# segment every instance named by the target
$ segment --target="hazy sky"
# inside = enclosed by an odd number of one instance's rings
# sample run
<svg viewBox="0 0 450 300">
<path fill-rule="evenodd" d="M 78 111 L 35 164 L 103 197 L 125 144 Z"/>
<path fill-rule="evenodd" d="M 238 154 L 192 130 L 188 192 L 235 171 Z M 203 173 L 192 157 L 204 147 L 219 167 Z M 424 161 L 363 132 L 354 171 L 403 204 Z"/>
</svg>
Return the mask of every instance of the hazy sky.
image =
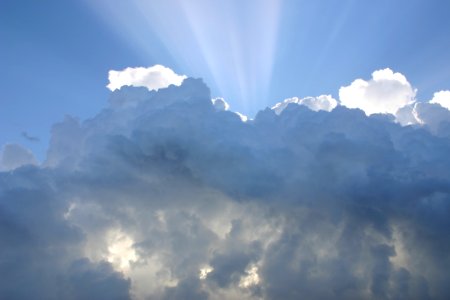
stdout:
<svg viewBox="0 0 450 300">
<path fill-rule="evenodd" d="M 414 87 L 418 88 L 418 100 L 430 100 L 433 92 L 450 88 L 449 20 L 450 2 L 430 0 L 331 1 L 209 1 L 109 1 L 3 0 L 0 4 L 0 60 L 3 71 L 1 75 L 0 145 L 6 142 L 21 142 L 34 149 L 42 160 L 47 146 L 51 124 L 69 114 L 84 119 L 91 117 L 104 105 L 109 93 L 106 88 L 108 71 L 132 67 L 161 64 L 169 67 L 179 74 L 203 78 L 212 90 L 212 96 L 223 96 L 234 110 L 252 116 L 259 110 L 293 96 L 303 97 L 330 94 L 336 97 L 339 88 L 358 78 L 366 78 L 375 70 L 388 67 L 406 75 Z M 39 138 L 40 142 L 23 138 L 23 131 L 29 136 Z"/>
</svg>

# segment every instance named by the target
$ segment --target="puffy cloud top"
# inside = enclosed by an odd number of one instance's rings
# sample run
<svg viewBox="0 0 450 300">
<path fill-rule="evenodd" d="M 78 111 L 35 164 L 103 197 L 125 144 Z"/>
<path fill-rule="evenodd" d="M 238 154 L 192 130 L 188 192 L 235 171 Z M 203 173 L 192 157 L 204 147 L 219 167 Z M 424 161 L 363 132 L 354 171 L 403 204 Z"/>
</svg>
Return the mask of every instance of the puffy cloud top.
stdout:
<svg viewBox="0 0 450 300">
<path fill-rule="evenodd" d="M 450 237 L 450 139 L 444 118 L 435 131 L 429 127 L 401 126 L 388 117 L 378 115 L 368 116 L 359 110 L 338 106 L 330 111 L 308 108 L 313 100 L 285 106 L 280 114 L 269 108 L 259 112 L 254 119 L 243 122 L 237 114 L 226 110 L 220 100 L 211 101 L 209 89 L 201 80 L 188 78 L 180 85 L 162 88 L 156 92 L 141 87 L 127 87 L 113 92 L 109 106 L 93 118 L 82 122 L 69 116 L 54 126 L 47 161 L 43 166 L 25 166 L 0 174 L 0 276 L 0 299 L 296 299 L 300 296 L 311 299 L 449 299 Z M 423 103 L 428 108 L 446 109 L 436 104 Z M 421 111 L 420 105 L 413 104 L 411 108 Z"/>
<path fill-rule="evenodd" d="M 220 98 L 216 98 L 212 99 L 212 102 L 214 106 L 217 111 L 225 111 L 229 109 L 229 105 L 224 99 L 219 97 Z"/>
<path fill-rule="evenodd" d="M 289 98 L 273 106 L 272 109 L 275 113 L 279 115 L 290 103 L 294 104 L 303 105 L 314 111 L 324 110 L 325 111 L 330 111 L 337 106 L 337 101 L 330 95 L 322 95 L 317 97 L 308 97 L 301 99 L 297 97 Z"/>
<path fill-rule="evenodd" d="M 151 90 L 156 90 L 167 87 L 172 84 L 179 86 L 186 77 L 185 75 L 179 75 L 169 68 L 159 65 L 155 65 L 147 68 L 142 67 L 130 68 L 130 67 L 120 71 L 111 70 L 108 75 L 109 83 L 107 87 L 112 91 L 119 89 L 123 86 L 145 87 Z"/>
<path fill-rule="evenodd" d="M 404 126 L 406 125 L 421 126 L 428 129 L 435 134 L 441 136 L 449 136 L 448 132 L 450 121 L 450 91 L 442 91 L 434 93 L 433 99 L 428 102 L 416 102 L 405 106 L 398 110 L 395 115 L 397 122 Z"/>
<path fill-rule="evenodd" d="M 441 106 L 450 110 L 450 91 L 440 91 L 435 93 L 434 92 L 434 96 L 430 103 L 437 104 L 441 105 Z"/>
<path fill-rule="evenodd" d="M 361 79 L 357 79 L 348 86 L 341 87 L 339 91 L 339 98 L 342 105 L 351 108 L 358 108 L 362 110 L 368 115 L 379 113 L 384 113 L 395 114 L 401 108 L 415 101 L 416 91 L 407 80 L 405 76 L 400 73 L 394 73 L 391 69 L 387 69 L 379 70 L 372 73 L 372 78 L 368 81 Z"/>
<path fill-rule="evenodd" d="M 5 170 L 12 170 L 25 165 L 34 165 L 38 163 L 31 151 L 17 144 L 5 144 L 0 155 L 0 171 Z"/>
</svg>

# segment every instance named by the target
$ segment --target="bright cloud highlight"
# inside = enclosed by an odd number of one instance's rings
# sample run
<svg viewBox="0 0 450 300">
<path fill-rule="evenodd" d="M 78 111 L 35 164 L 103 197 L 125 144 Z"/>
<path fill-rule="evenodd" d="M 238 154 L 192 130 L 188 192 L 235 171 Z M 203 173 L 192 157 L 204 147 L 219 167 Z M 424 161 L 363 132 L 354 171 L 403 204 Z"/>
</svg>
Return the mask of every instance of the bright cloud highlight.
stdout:
<svg viewBox="0 0 450 300">
<path fill-rule="evenodd" d="M 450 91 L 440 91 L 435 93 L 434 92 L 434 96 L 430 103 L 434 104 L 438 104 L 445 108 L 450 110 Z"/>
<path fill-rule="evenodd" d="M 368 115 L 379 113 L 385 113 L 394 114 L 402 107 L 415 101 L 416 91 L 407 80 L 405 76 L 400 73 L 393 72 L 390 68 L 376 71 L 372 73 L 372 78 L 368 81 L 361 79 L 357 79 L 348 86 L 341 87 L 339 91 L 339 99 L 341 104 L 349 108 L 358 108 L 362 110 Z"/>
<path fill-rule="evenodd" d="M 161 88 L 165 88 L 172 84 L 179 86 L 186 77 L 185 75 L 178 75 L 169 68 L 159 65 L 146 68 L 142 67 L 131 68 L 127 68 L 121 71 L 110 70 L 108 75 L 109 83 L 107 87 L 112 91 L 119 89 L 123 86 L 145 87 L 151 90 L 157 90 Z"/>
<path fill-rule="evenodd" d="M 329 112 L 334 109 L 337 105 L 337 101 L 330 95 L 322 95 L 317 97 L 308 97 L 301 99 L 297 97 L 289 98 L 273 106 L 272 109 L 275 113 L 279 115 L 290 103 L 294 104 L 303 105 L 314 111 L 324 110 Z"/>
</svg>

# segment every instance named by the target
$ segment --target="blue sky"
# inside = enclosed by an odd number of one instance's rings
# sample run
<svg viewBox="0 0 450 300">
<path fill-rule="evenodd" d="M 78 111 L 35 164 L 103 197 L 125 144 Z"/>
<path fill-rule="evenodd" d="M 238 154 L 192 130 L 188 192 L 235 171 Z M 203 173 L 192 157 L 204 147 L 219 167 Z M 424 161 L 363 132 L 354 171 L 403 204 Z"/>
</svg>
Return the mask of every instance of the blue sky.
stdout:
<svg viewBox="0 0 450 300">
<path fill-rule="evenodd" d="M 108 71 L 138 66 L 165 65 L 180 74 L 203 78 L 212 90 L 212 96 L 223 96 L 230 104 L 232 109 L 253 116 L 258 110 L 292 96 L 313 96 L 331 94 L 336 97 L 340 86 L 348 84 L 357 78 L 368 78 L 373 70 L 389 67 L 406 75 L 414 87 L 418 88 L 417 99 L 430 100 L 434 91 L 450 89 L 450 33 L 450 2 L 433 0 L 413 1 L 400 0 L 364 1 L 247 1 L 245 5 L 240 1 L 159 1 L 52 1 L 2 0 L 0 4 L 0 61 L 2 68 L 0 80 L 0 143 L 18 142 L 32 149 L 42 160 L 46 151 L 51 125 L 68 114 L 84 119 L 91 117 L 104 107 L 109 93 L 106 88 Z M 27 140 L 22 136 L 23 132 L 39 138 L 40 142 Z"/>
</svg>

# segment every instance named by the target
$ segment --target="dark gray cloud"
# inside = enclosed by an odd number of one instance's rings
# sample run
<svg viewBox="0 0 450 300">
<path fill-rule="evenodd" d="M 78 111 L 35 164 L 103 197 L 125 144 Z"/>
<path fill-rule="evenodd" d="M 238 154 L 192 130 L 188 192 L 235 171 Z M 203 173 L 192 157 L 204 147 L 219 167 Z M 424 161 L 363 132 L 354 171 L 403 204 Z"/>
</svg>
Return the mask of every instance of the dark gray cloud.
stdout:
<svg viewBox="0 0 450 300">
<path fill-rule="evenodd" d="M 0 295 L 2 299 L 129 299 L 129 282 L 124 279 L 120 273 L 114 271 L 110 265 L 100 261 L 95 264 L 83 258 L 83 232 L 69 223 L 64 216 L 68 208 L 58 181 L 58 174 L 51 170 L 39 169 L 35 167 L 29 166 L 17 169 L 10 173 L 0 173 L 0 230 L 1 234 L 0 245 L 0 273 L 3 279 L 0 284 Z M 115 296 L 111 297 L 113 291 Z"/>
<path fill-rule="evenodd" d="M 237 114 L 213 105 L 208 88 L 199 80 L 188 78 L 181 85 L 150 92 L 143 88 L 124 87 L 112 93 L 110 105 L 92 119 L 82 122 L 70 117 L 54 126 L 46 163 L 39 167 L 25 166 L 0 174 L 0 222 L 1 240 L 0 271 L 4 279 L 0 284 L 0 298 L 15 299 L 39 298 L 44 299 L 349 299 L 448 299 L 450 292 L 450 158 L 450 139 L 429 127 L 401 126 L 385 115 L 366 116 L 364 112 L 339 106 L 330 112 L 320 110 L 316 112 L 297 104 L 288 104 L 279 115 L 269 109 L 262 111 L 253 119 L 243 123 Z"/>
</svg>

